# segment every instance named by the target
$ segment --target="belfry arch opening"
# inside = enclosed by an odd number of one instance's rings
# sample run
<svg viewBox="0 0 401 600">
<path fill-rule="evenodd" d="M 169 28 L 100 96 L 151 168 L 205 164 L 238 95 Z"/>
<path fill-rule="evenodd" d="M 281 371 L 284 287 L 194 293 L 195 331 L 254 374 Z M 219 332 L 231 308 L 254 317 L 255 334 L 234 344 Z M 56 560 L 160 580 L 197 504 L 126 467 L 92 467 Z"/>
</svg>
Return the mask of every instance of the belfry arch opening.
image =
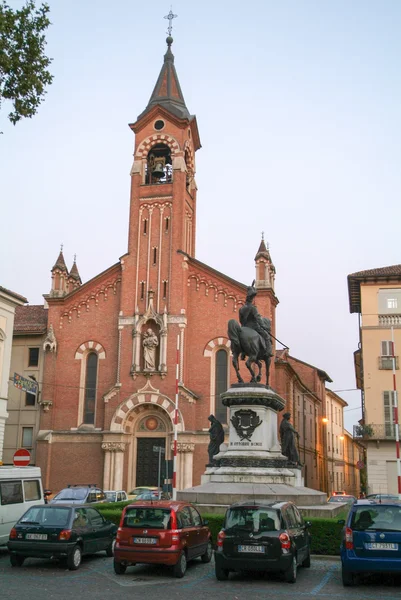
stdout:
<svg viewBox="0 0 401 600">
<path fill-rule="evenodd" d="M 166 144 L 160 143 L 152 147 L 147 156 L 145 178 L 145 184 L 150 185 L 169 183 L 172 181 L 172 161 L 170 148 Z"/>
</svg>

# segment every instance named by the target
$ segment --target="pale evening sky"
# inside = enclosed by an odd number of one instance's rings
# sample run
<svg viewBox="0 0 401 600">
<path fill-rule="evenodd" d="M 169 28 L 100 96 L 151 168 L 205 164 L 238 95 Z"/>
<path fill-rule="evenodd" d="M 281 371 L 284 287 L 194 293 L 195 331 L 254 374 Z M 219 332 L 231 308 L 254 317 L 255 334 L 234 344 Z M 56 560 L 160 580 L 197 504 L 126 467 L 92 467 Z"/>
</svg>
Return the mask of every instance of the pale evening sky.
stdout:
<svg viewBox="0 0 401 600">
<path fill-rule="evenodd" d="M 263 229 L 277 270 L 276 293 L 280 301 L 277 311 L 277 334 L 293 355 L 330 373 L 333 391 L 355 388 L 353 354 L 358 342 L 357 316 L 349 314 L 346 275 L 355 271 L 400 263 L 401 127 L 401 3 L 397 0 L 261 0 L 190 3 L 178 0 L 174 3 L 173 54 L 188 110 L 196 114 L 203 148 L 197 152 L 198 212 L 196 258 L 249 285 L 254 277 L 254 258 Z M 129 190 L 134 136 L 128 127 L 146 106 L 163 61 L 169 4 L 158 0 L 151 3 L 96 0 L 49 1 L 52 24 L 48 32 L 47 54 L 53 58 L 51 69 L 55 79 L 37 116 L 13 126 L 5 119 L 10 107 L 4 104 L 0 113 L 0 182 L 1 231 L 0 242 L 0 284 L 26 296 L 31 304 L 39 303 L 50 288 L 50 272 L 63 242 L 67 266 L 71 268 L 74 252 L 83 282 L 115 263 L 127 248 Z M 360 417 L 360 392 L 337 392 L 349 403 L 345 423 L 350 430 Z"/>
</svg>

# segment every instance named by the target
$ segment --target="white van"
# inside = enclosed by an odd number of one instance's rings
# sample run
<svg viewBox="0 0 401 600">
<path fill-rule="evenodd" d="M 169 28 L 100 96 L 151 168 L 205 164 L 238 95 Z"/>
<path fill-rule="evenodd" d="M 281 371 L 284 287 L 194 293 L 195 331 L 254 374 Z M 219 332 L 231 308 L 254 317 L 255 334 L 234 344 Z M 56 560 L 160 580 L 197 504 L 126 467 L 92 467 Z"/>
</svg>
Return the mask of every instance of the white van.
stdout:
<svg viewBox="0 0 401 600">
<path fill-rule="evenodd" d="M 41 469 L 38 467 L 22 467 L 0 466 L 0 546 L 6 544 L 9 538 L 10 531 L 14 525 L 30 506 L 44 503 L 44 498 L 41 477 Z"/>
</svg>

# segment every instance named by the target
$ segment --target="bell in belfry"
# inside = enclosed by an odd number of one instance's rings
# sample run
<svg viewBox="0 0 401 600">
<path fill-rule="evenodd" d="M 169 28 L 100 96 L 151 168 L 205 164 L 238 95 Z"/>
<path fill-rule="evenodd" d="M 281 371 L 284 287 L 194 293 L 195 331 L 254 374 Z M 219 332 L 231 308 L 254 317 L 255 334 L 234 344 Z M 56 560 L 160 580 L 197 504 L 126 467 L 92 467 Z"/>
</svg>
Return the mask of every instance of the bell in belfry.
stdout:
<svg viewBox="0 0 401 600">
<path fill-rule="evenodd" d="M 152 162 L 151 170 L 152 174 L 152 177 L 159 179 L 163 177 L 164 177 L 165 173 L 164 171 L 165 163 L 165 157 L 152 156 L 151 158 Z"/>
</svg>

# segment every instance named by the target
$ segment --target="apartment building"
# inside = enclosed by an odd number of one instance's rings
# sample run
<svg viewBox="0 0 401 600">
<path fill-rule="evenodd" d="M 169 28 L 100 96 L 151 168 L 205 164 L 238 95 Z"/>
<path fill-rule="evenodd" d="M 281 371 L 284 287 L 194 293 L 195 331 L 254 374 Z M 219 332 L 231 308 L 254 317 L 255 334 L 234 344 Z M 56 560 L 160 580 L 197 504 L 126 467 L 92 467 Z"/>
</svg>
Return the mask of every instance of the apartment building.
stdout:
<svg viewBox="0 0 401 600">
<path fill-rule="evenodd" d="M 362 419 L 359 425 L 354 427 L 354 438 L 363 441 L 366 448 L 367 462 L 367 493 L 398 493 L 395 434 L 395 397 L 393 375 L 392 341 L 394 341 L 397 388 L 401 383 L 399 376 L 399 353 L 401 349 L 401 264 L 387 267 L 361 271 L 348 275 L 348 285 L 350 312 L 359 314 L 359 345 L 354 357 L 357 387 L 361 389 L 362 407 Z"/>
</svg>

